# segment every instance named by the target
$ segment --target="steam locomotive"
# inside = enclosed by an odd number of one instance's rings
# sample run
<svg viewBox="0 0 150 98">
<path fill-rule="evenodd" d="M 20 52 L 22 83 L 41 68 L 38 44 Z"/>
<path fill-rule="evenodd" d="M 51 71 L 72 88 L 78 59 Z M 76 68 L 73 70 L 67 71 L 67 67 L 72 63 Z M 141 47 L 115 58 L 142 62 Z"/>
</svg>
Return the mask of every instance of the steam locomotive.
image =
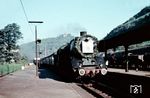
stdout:
<svg viewBox="0 0 150 98">
<path fill-rule="evenodd" d="M 54 53 L 49 56 L 46 57 L 41 59 L 40 64 L 41 62 L 41 66 L 43 65 L 49 67 L 47 66 L 55 68 L 59 74 L 60 73 L 63 77 L 64 76 L 68 78 L 89 77 L 94 77 L 94 76 L 99 74 L 104 75 L 107 73 L 107 66 L 105 65 L 104 54 L 105 53 L 100 53 L 97 48 L 97 43 L 98 41 L 96 37 L 89 35 L 85 32 L 80 32 L 80 37 L 76 37 L 70 41 L 70 42 L 65 45 L 64 45 L 57 50 L 58 51 Z"/>
</svg>

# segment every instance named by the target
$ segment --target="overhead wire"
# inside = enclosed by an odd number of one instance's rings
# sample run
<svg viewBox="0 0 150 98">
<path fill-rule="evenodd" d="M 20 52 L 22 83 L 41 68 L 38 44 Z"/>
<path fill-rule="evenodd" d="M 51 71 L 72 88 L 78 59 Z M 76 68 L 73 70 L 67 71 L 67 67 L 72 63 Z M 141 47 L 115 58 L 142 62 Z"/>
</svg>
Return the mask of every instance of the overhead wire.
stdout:
<svg viewBox="0 0 150 98">
<path fill-rule="evenodd" d="M 24 14 L 29 27 L 31 32 L 33 33 L 33 32 L 29 23 L 29 21 L 26 13 L 25 8 L 22 1 L 23 0 L 19 0 L 21 4 L 22 9 Z"/>
</svg>

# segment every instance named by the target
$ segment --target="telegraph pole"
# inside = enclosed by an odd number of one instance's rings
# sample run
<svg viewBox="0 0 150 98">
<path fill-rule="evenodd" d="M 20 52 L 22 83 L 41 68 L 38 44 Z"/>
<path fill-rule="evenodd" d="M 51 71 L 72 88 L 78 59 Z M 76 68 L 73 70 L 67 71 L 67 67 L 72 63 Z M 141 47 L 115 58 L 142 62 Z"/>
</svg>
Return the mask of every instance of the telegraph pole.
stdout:
<svg viewBox="0 0 150 98">
<path fill-rule="evenodd" d="M 38 65 L 38 52 L 37 47 L 38 41 L 40 44 L 41 40 L 38 40 L 37 37 L 37 25 L 35 25 L 35 50 L 36 64 L 36 76 L 39 77 L 38 72 L 38 68 L 39 70 Z M 43 23 L 43 21 L 27 21 L 30 23 L 34 23 L 35 24 L 39 23 Z"/>
</svg>

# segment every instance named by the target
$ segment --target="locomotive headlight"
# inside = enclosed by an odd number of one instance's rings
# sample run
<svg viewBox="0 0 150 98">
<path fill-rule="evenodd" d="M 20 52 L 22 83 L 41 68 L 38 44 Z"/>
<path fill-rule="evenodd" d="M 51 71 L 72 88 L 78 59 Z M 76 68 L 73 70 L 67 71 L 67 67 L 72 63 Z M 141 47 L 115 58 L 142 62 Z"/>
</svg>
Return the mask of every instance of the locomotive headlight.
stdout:
<svg viewBox="0 0 150 98">
<path fill-rule="evenodd" d="M 107 73 L 107 70 L 104 68 L 101 69 L 101 74 L 104 75 L 108 74 Z"/>
<path fill-rule="evenodd" d="M 100 67 L 103 67 L 103 64 L 100 64 Z"/>
<path fill-rule="evenodd" d="M 105 63 L 105 64 L 107 67 L 109 63 L 108 61 L 108 59 Z"/>
<path fill-rule="evenodd" d="M 83 69 L 79 69 L 79 74 L 80 76 L 84 76 L 85 74 L 85 70 Z"/>
</svg>

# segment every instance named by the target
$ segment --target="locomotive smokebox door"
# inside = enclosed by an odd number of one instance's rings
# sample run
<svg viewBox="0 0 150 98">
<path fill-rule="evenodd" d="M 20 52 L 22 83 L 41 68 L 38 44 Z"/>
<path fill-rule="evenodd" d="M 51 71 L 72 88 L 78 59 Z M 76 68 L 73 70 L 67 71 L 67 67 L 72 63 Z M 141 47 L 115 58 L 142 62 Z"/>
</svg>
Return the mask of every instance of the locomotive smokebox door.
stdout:
<svg viewBox="0 0 150 98">
<path fill-rule="evenodd" d="M 82 41 L 82 53 L 93 53 L 94 52 L 93 47 L 94 47 L 93 42 L 94 41 L 88 38 L 86 38 L 86 39 Z"/>
</svg>

